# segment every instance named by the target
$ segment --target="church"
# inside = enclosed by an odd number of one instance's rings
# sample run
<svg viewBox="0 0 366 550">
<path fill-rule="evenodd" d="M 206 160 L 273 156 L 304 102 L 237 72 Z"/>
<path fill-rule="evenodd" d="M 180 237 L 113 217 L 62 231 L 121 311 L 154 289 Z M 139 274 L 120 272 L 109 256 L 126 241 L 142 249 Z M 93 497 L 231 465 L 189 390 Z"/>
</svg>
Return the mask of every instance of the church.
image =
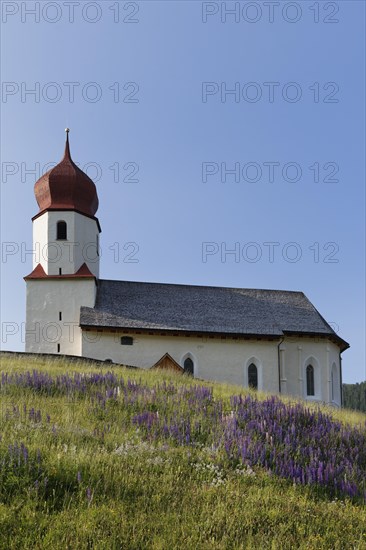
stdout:
<svg viewBox="0 0 366 550">
<path fill-rule="evenodd" d="M 99 238 L 101 227 L 97 217 L 98 197 L 95 183 L 72 161 L 67 128 L 65 151 L 62 161 L 41 177 L 35 184 L 35 196 L 40 210 L 33 218 L 33 270 L 26 278 L 26 352 L 74 355 L 144 368 L 169 368 L 201 379 L 225 382 L 269 392 L 295 396 L 338 406 L 342 405 L 342 376 L 341 353 L 350 346 L 336 333 L 302 292 L 107 280 L 99 278 Z"/>
</svg>

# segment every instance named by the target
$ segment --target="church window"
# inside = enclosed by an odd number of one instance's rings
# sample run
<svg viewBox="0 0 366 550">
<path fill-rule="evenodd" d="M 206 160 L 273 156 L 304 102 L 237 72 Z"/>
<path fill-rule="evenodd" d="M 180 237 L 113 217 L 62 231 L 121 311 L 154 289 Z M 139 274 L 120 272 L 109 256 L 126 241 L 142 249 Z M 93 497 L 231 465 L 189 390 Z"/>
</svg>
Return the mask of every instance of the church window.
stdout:
<svg viewBox="0 0 366 550">
<path fill-rule="evenodd" d="M 256 390 L 258 389 L 258 371 L 257 366 L 253 363 L 251 363 L 248 368 L 248 386 Z"/>
<path fill-rule="evenodd" d="M 60 353 L 60 345 L 58 342 L 57 347 L 57 352 Z"/>
<path fill-rule="evenodd" d="M 62 321 L 62 312 L 59 312 L 59 321 Z"/>
<path fill-rule="evenodd" d="M 310 396 L 314 396 L 315 394 L 314 372 L 314 367 L 310 364 L 306 367 L 306 381 L 307 395 Z"/>
<path fill-rule="evenodd" d="M 193 375 L 194 373 L 194 365 L 193 360 L 189 357 L 185 359 L 184 364 L 184 371 L 188 374 Z"/>
<path fill-rule="evenodd" d="M 62 268 L 59 268 L 59 275 L 62 275 Z"/>
<path fill-rule="evenodd" d="M 65 221 L 58 221 L 57 224 L 57 235 L 56 239 L 59 240 L 67 240 L 67 225 Z"/>
<path fill-rule="evenodd" d="M 121 345 L 133 345 L 133 338 L 128 336 L 125 336 L 121 337 Z"/>
</svg>

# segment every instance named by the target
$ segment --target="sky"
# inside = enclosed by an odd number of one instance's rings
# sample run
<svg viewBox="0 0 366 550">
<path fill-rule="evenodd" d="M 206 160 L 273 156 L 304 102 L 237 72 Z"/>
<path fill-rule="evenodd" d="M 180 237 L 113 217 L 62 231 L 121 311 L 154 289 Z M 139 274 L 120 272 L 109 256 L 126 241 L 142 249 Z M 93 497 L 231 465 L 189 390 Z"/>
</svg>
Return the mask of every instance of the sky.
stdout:
<svg viewBox="0 0 366 550">
<path fill-rule="evenodd" d="M 164 1 L 2 1 L 1 192 L 1 349 L 24 350 L 25 284 L 22 278 L 32 270 L 32 218 L 38 211 L 33 191 L 35 180 L 63 157 L 66 126 L 70 128 L 71 157 L 97 184 L 100 205 L 97 215 L 101 225 L 101 278 L 110 279 L 269 289 L 302 290 L 341 337 L 352 345 L 343 355 L 343 379 L 346 384 L 366 380 L 365 355 L 365 3 L 361 1 L 236 2 Z"/>
</svg>

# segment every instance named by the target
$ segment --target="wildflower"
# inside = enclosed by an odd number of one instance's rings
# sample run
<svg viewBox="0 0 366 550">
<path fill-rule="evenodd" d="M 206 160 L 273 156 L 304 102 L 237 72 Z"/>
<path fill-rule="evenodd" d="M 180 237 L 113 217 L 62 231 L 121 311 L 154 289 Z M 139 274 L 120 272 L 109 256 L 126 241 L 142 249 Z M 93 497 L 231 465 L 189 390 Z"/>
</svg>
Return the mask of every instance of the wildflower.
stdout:
<svg viewBox="0 0 366 550">
<path fill-rule="evenodd" d="M 90 504 L 93 498 L 93 494 L 92 491 L 90 487 L 87 487 L 86 490 L 86 497 L 89 504 Z"/>
</svg>

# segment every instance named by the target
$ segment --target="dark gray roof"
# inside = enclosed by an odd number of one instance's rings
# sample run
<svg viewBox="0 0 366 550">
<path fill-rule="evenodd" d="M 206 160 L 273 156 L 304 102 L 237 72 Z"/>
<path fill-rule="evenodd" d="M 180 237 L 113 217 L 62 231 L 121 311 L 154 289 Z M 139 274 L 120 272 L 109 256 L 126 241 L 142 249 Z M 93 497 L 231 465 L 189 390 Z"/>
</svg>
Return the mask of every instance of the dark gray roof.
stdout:
<svg viewBox="0 0 366 550">
<path fill-rule="evenodd" d="M 347 343 L 341 340 L 302 292 L 215 287 L 106 280 L 99 280 L 95 308 L 81 307 L 80 325 L 86 327 L 136 329 L 209 333 L 228 335 L 250 335 L 279 337 L 287 333 L 299 333 L 329 336 L 336 339 L 343 348 L 348 347 Z"/>
</svg>

